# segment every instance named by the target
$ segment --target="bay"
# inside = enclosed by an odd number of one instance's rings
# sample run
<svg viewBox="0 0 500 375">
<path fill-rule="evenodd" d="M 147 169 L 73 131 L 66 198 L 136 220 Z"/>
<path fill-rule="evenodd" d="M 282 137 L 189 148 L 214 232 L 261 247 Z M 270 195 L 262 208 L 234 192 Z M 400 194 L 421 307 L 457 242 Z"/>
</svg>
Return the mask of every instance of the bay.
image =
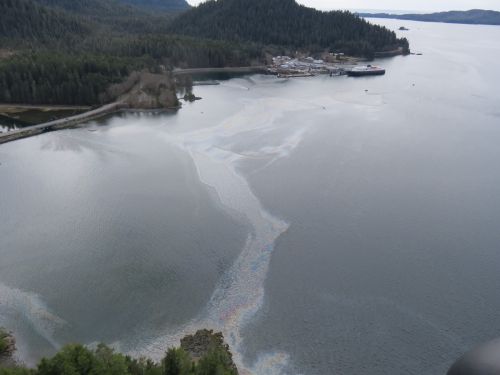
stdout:
<svg viewBox="0 0 500 375">
<path fill-rule="evenodd" d="M 500 29 L 496 27 L 422 23 L 409 21 L 373 20 L 395 30 L 404 25 L 411 31 L 397 33 L 408 38 L 416 55 L 375 61 L 387 70 L 385 77 L 356 78 L 323 76 L 285 80 L 259 75 L 230 79 L 217 86 L 195 86 L 195 94 L 204 100 L 186 104 L 175 114 L 123 114 L 75 128 L 0 145 L 0 323 L 18 335 L 20 357 L 30 364 L 68 342 L 96 343 L 102 340 L 124 351 L 157 359 L 184 334 L 205 326 L 223 331 L 241 368 L 257 374 L 443 374 L 456 357 L 473 346 L 500 335 L 499 265 L 500 223 L 500 123 L 499 98 L 500 72 L 493 68 L 498 62 Z"/>
</svg>

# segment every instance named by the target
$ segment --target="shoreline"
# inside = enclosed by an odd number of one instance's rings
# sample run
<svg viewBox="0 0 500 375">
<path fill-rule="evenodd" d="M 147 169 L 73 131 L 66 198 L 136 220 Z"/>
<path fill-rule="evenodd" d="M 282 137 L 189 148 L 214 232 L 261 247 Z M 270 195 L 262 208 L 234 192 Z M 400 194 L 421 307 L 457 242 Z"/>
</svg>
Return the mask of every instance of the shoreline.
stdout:
<svg viewBox="0 0 500 375">
<path fill-rule="evenodd" d="M 5 132 L 0 132 L 0 144 L 6 143 L 42 134 L 46 132 L 65 129 L 74 127 L 84 122 L 91 121 L 116 112 L 129 110 L 135 112 L 150 112 L 176 110 L 181 107 L 176 107 L 142 110 L 139 108 L 132 108 L 123 99 L 94 109 L 89 106 L 48 105 L 10 104 L 0 104 L 0 112 L 11 112 L 15 113 L 19 110 L 27 110 L 34 109 L 44 111 L 67 110 L 86 110 L 85 112 L 72 116 L 66 117 L 56 120 Z M 175 75 L 213 73 L 266 73 L 267 66 L 250 66 L 248 67 L 199 68 L 181 69 L 174 70 L 171 74 Z"/>
<path fill-rule="evenodd" d="M 143 113 L 148 112 L 162 112 L 178 110 L 181 107 L 174 107 L 154 109 L 139 109 L 131 108 L 128 104 L 121 102 L 115 102 L 103 106 L 93 110 L 76 115 L 49 122 L 10 131 L 0 133 L 0 145 L 6 143 L 42 134 L 48 132 L 76 127 L 80 124 L 89 121 L 96 120 L 105 116 L 108 115 L 121 112 L 139 112 Z"/>
<path fill-rule="evenodd" d="M 180 106 L 176 107 L 152 109 L 143 110 L 131 107 L 122 96 L 121 100 L 92 109 L 94 107 L 88 106 L 56 105 L 39 105 L 0 103 L 0 112 L 11 113 L 16 113 L 22 110 L 36 110 L 45 111 L 70 110 L 83 110 L 84 112 L 73 116 L 65 117 L 55 120 L 4 132 L 0 132 L 0 144 L 2 144 L 38 135 L 46 132 L 65 129 L 75 127 L 81 123 L 97 119 L 107 115 L 121 111 L 128 110 L 135 112 L 147 111 L 178 110 Z M 198 68 L 176 69 L 172 71 L 172 76 L 219 73 L 276 74 L 279 78 L 280 74 L 272 71 L 273 67 L 269 65 L 258 66 L 207 68 Z M 397 54 L 401 54 L 401 49 L 393 51 L 389 51 L 387 57 Z M 214 85 L 219 83 L 215 82 L 205 83 L 201 82 L 197 82 L 193 85 Z M 342 63 L 333 64 L 338 70 L 340 67 L 345 68 L 346 65 Z M 332 73 L 329 70 L 321 73 Z"/>
<path fill-rule="evenodd" d="M 122 102 L 114 102 L 92 110 L 76 115 L 48 122 L 15 130 L 0 133 L 0 144 L 11 142 L 17 140 L 34 136 L 47 132 L 55 130 L 59 130 L 73 127 L 83 122 L 97 119 L 109 114 L 116 112 L 122 109 L 126 109 L 128 105 Z"/>
</svg>

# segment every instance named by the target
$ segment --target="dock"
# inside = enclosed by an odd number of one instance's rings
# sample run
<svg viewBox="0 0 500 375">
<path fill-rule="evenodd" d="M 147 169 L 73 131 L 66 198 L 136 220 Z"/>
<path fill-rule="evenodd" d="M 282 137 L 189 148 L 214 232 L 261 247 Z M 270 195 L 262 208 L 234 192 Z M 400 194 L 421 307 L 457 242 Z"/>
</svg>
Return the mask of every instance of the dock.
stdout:
<svg viewBox="0 0 500 375">
<path fill-rule="evenodd" d="M 354 60 L 345 58 L 342 60 L 326 61 L 322 59 L 315 59 L 311 57 L 301 58 L 294 58 L 287 56 L 278 56 L 273 58 L 273 62 L 267 69 L 267 73 L 276 75 L 280 78 L 306 77 L 310 77 L 323 74 L 333 76 L 345 75 L 347 71 L 357 65 Z"/>
</svg>

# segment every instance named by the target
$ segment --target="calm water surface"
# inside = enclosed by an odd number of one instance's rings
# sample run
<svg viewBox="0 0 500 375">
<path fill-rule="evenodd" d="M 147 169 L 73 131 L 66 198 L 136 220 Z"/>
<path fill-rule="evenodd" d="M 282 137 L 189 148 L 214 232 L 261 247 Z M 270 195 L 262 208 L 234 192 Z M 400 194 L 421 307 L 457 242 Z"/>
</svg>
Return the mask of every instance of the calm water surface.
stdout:
<svg viewBox="0 0 500 375">
<path fill-rule="evenodd" d="M 185 105 L 177 114 L 120 115 L 75 129 L 50 133 L 0 146 L 0 324 L 14 330 L 19 339 L 19 356 L 30 364 L 71 340 L 90 344 L 103 341 L 132 354 L 159 357 L 184 334 L 206 326 L 224 331 L 241 368 L 256 374 L 443 374 L 456 357 L 475 344 L 500 336 L 500 167 L 500 94 L 500 71 L 493 69 L 500 55 L 500 28 L 377 20 L 393 29 L 405 24 L 413 50 L 424 54 L 377 61 L 387 69 L 387 76 L 360 79 L 320 77 L 289 80 L 260 75 L 231 79 L 218 86 L 201 86 L 194 89 L 204 100 Z"/>
</svg>

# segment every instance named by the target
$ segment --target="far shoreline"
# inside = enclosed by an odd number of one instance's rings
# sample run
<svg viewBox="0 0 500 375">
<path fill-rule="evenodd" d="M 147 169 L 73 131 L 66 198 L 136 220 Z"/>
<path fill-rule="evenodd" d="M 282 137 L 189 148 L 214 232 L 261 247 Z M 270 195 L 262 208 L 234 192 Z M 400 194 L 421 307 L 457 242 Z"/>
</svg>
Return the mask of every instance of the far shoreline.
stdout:
<svg viewBox="0 0 500 375">
<path fill-rule="evenodd" d="M 120 100 L 97 107 L 95 106 L 62 105 L 26 104 L 20 104 L 0 103 L 0 112 L 6 112 L 10 111 L 14 113 L 18 110 L 35 110 L 46 111 L 69 110 L 78 110 L 85 111 L 79 114 L 13 130 L 8 130 L 4 132 L 0 132 L 0 145 L 6 143 L 42 134 L 47 132 L 71 128 L 75 127 L 85 122 L 96 120 L 105 116 L 123 111 L 140 112 L 154 112 L 178 110 L 183 106 L 180 104 L 174 107 L 144 108 L 129 105 L 122 97 Z M 182 69 L 178 68 L 171 71 L 173 77 L 178 76 L 202 74 L 230 73 L 239 74 L 275 74 L 270 72 L 271 65 L 254 65 L 256 66 L 228 67 L 190 68 Z M 386 57 L 393 57 L 399 55 L 404 55 L 401 49 L 384 52 L 377 52 L 375 58 Z M 357 63 L 362 60 L 356 59 Z"/>
</svg>

